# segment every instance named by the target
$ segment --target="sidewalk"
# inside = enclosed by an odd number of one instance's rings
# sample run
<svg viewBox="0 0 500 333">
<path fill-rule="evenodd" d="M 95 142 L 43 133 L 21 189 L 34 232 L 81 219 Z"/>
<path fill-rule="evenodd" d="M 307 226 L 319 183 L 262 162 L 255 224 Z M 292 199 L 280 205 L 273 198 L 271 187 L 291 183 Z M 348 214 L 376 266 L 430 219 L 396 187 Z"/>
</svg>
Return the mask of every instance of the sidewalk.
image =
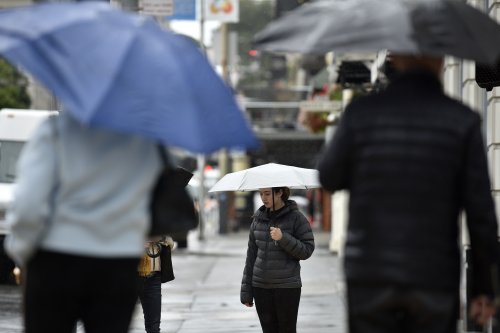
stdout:
<svg viewBox="0 0 500 333">
<path fill-rule="evenodd" d="M 176 280 L 162 285 L 162 333 L 241 332 L 256 333 L 261 331 L 255 308 L 247 308 L 239 302 L 240 287 L 249 233 L 245 231 L 223 235 L 208 235 L 204 241 L 199 241 L 196 233 L 189 234 L 188 249 L 173 251 L 173 262 Z M 312 257 L 302 263 L 302 273 L 303 287 L 298 319 L 298 333 L 345 333 L 346 331 L 342 275 L 338 258 L 327 250 L 329 233 L 315 232 L 316 249 Z M 138 304 L 130 332 L 135 333 L 144 332 L 142 309 Z"/>
</svg>

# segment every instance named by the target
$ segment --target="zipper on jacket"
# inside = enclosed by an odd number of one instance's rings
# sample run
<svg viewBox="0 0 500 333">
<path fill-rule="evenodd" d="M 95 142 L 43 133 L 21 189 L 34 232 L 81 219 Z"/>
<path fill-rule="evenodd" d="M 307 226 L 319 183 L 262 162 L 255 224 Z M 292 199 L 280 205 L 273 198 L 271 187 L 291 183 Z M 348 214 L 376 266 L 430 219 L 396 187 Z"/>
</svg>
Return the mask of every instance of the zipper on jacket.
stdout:
<svg viewBox="0 0 500 333">
<path fill-rule="evenodd" d="M 264 259 L 265 265 L 264 274 L 265 276 L 265 272 L 268 272 L 268 268 L 269 262 L 268 258 L 270 249 L 269 248 L 270 241 L 271 239 L 270 232 L 269 232 L 271 224 L 271 221 L 270 218 L 268 224 L 267 222 L 268 230 L 266 238 L 265 255 Z M 266 278 L 267 280 L 267 277 Z"/>
</svg>

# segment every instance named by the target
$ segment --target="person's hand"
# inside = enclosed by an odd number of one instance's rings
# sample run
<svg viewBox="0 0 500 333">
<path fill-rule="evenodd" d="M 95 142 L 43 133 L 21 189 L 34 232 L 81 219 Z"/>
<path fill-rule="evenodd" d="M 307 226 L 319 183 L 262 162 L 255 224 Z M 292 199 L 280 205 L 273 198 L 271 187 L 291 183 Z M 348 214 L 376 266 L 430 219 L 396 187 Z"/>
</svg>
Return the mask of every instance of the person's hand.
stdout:
<svg viewBox="0 0 500 333">
<path fill-rule="evenodd" d="M 471 304 L 469 310 L 469 316 L 480 325 L 486 325 L 491 318 L 496 312 L 496 307 L 491 299 L 484 295 L 479 296 L 472 299 Z"/>
<path fill-rule="evenodd" d="M 166 236 L 164 240 L 164 244 L 167 246 L 168 246 L 173 250 L 175 246 L 175 243 L 172 237 L 168 236 Z"/>
<path fill-rule="evenodd" d="M 253 303 L 247 303 L 249 302 L 243 304 L 248 307 L 253 307 Z"/>
<path fill-rule="evenodd" d="M 278 241 L 282 239 L 282 235 L 283 236 L 280 228 L 272 227 L 270 227 L 270 235 L 273 240 Z"/>
</svg>

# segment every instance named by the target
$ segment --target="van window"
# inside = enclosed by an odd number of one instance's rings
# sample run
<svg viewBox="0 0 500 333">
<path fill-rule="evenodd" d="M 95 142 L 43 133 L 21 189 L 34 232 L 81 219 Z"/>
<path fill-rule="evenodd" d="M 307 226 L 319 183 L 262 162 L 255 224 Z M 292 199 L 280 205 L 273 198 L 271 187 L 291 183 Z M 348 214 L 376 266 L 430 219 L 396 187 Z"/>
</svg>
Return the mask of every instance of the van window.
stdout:
<svg viewBox="0 0 500 333">
<path fill-rule="evenodd" d="M 25 143 L 23 142 L 4 141 L 0 141 L 0 183 L 13 183 L 16 178 L 16 169 L 17 161 L 19 157 L 21 151 Z"/>
</svg>

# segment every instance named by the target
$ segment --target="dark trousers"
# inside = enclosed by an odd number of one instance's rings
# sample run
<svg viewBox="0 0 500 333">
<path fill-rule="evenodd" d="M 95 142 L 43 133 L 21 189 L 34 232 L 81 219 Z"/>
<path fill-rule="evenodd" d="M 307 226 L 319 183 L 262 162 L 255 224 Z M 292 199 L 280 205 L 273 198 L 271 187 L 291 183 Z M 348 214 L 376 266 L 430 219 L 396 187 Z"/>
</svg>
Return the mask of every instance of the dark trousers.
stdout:
<svg viewBox="0 0 500 333">
<path fill-rule="evenodd" d="M 349 333 L 402 333 L 456 333 L 459 310 L 459 297 L 458 292 L 448 291 L 413 289 L 388 286 L 384 287 L 366 286 L 348 283 L 347 288 Z"/>
<path fill-rule="evenodd" d="M 255 304 L 263 332 L 264 333 L 295 333 L 301 293 L 301 288 L 285 288 L 267 289 L 254 287 L 253 289 Z"/>
<path fill-rule="evenodd" d="M 137 274 L 138 258 L 120 258 L 106 259 L 77 256 L 45 251 L 39 251 L 27 266 L 23 300 L 24 304 L 24 320 L 26 333 L 68 333 L 72 332 L 78 320 L 82 321 L 86 333 L 101 333 L 105 332 L 122 333 L 127 333 L 137 300 Z"/>
<path fill-rule="evenodd" d="M 156 272 L 148 277 L 141 277 L 139 283 L 139 296 L 142 306 L 144 317 L 145 328 L 147 333 L 160 333 L 161 311 L 161 272 Z"/>
</svg>

